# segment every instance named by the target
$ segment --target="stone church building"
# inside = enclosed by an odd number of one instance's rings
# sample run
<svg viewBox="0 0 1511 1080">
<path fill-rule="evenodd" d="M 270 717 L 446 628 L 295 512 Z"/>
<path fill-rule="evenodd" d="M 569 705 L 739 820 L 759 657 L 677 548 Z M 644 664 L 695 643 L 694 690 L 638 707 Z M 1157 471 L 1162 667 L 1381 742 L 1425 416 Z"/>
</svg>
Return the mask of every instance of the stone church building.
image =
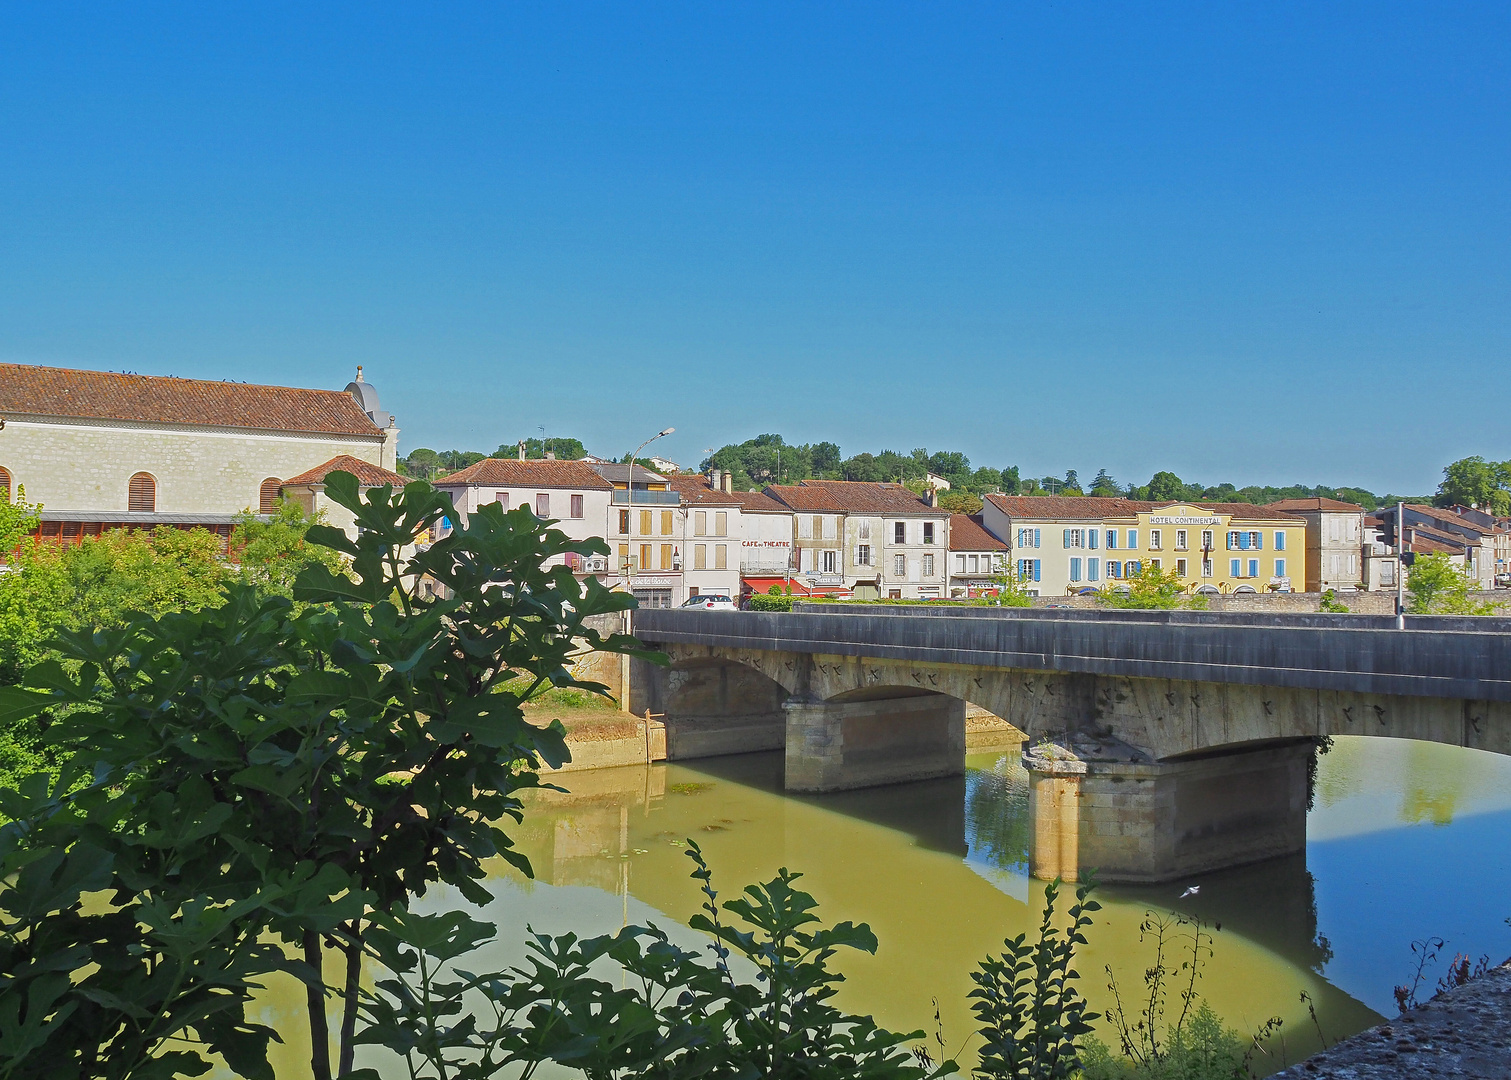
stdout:
<svg viewBox="0 0 1511 1080">
<path fill-rule="evenodd" d="M 287 480 L 302 479 L 300 496 L 309 492 L 309 479 L 338 467 L 337 458 L 366 464 L 364 481 L 403 483 L 395 473 L 398 431 L 393 415 L 381 411 L 375 389 L 363 379 L 361 368 L 344 391 L 284 387 L 0 363 L 0 495 L 13 496 L 23 487 L 27 501 L 43 505 L 41 534 L 72 543 L 107 528 L 164 525 L 208 528 L 227 537 L 238 512 L 270 513 Z"/>
</svg>

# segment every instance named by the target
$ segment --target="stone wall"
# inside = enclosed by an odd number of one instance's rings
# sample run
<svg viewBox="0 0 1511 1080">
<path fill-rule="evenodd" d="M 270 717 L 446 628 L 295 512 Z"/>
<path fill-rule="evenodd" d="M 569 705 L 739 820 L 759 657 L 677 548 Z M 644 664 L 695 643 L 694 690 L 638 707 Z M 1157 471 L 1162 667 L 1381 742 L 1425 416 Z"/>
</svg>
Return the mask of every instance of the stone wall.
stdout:
<svg viewBox="0 0 1511 1080">
<path fill-rule="evenodd" d="M 0 466 L 11 472 L 14 484 L 25 486 L 27 499 L 52 511 L 127 511 L 129 479 L 138 472 L 150 473 L 155 479 L 157 513 L 232 514 L 258 507 L 260 486 L 266 478 L 288 479 L 344 453 L 380 466 L 385 460 L 384 436 L 310 435 L 107 422 L 51 423 L 10 420 L 0 438 Z"/>
</svg>

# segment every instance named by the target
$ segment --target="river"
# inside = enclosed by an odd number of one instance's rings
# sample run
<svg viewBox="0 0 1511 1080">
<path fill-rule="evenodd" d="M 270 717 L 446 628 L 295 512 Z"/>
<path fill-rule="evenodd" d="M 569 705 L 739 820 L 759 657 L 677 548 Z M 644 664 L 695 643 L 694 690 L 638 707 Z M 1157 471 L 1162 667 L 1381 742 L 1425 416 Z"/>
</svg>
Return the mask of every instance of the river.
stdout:
<svg viewBox="0 0 1511 1080">
<path fill-rule="evenodd" d="M 1026 877 L 1026 778 L 1013 751 L 971 755 L 963 777 L 836 794 L 797 797 L 781 791 L 781 754 L 761 754 L 564 775 L 565 792 L 532 792 L 524 825 L 512 831 L 537 872 L 533 882 L 500 864 L 486 916 L 499 926 L 501 943 L 476 963 L 503 966 L 518 961 L 527 924 L 546 932 L 604 933 L 629 923 L 658 922 L 687 944 L 700 940 L 685 924 L 700 902 L 683 842 L 692 837 L 702 846 L 725 898 L 785 866 L 801 872 L 826 921 L 866 921 L 880 938 L 877 955 L 843 952 L 836 964 L 848 976 L 838 1003 L 897 1030 L 934 1029 L 935 1002 L 946 1047 L 970 1049 L 969 972 L 978 959 L 1037 922 L 1043 885 Z M 1110 967 L 1122 989 L 1135 993 L 1152 952 L 1137 932 L 1146 912 L 1191 912 L 1220 928 L 1198 989 L 1228 1025 L 1249 1033 L 1273 1015 L 1283 1018 L 1284 1046 L 1272 1041 L 1274 1069 L 1393 1014 L 1392 986 L 1411 977 L 1411 941 L 1434 935 L 1447 939 L 1444 961 L 1456 951 L 1501 961 L 1511 950 L 1511 759 L 1459 748 L 1374 738 L 1341 738 L 1320 761 L 1306 854 L 1154 888 L 1100 888 L 1101 910 L 1077 965 L 1094 1008 L 1106 1011 Z M 426 907 L 464 906 L 444 889 L 427 898 Z M 1315 1025 L 1300 997 L 1304 990 L 1316 1005 Z"/>
</svg>

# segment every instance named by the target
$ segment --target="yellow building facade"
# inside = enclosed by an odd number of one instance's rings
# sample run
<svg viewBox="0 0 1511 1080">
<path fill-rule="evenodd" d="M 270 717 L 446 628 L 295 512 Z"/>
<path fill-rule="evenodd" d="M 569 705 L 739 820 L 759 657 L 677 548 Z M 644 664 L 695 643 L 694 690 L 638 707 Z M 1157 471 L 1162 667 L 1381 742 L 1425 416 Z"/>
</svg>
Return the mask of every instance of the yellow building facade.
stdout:
<svg viewBox="0 0 1511 1080">
<path fill-rule="evenodd" d="M 987 495 L 982 516 L 986 529 L 1009 545 L 1009 561 L 1026 587 L 1041 596 L 1068 595 L 1120 585 L 1148 563 L 1176 573 L 1189 592 L 1227 594 L 1299 590 L 1305 578 L 1305 522 L 1301 518 L 1245 503 L 1155 503 L 1115 498 Z"/>
</svg>

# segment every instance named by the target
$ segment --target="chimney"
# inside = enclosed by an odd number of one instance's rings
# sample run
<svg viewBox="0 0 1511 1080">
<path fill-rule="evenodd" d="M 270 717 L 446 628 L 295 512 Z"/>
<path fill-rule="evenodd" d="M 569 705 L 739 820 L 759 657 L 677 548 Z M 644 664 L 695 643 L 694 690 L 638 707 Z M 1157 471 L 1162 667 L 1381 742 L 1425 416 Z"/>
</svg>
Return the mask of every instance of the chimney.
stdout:
<svg viewBox="0 0 1511 1080">
<path fill-rule="evenodd" d="M 732 474 L 728 472 L 724 472 L 721 477 L 722 481 L 721 490 L 726 493 L 732 493 Z"/>
<path fill-rule="evenodd" d="M 525 440 L 520 440 L 518 443 L 518 460 L 522 461 L 526 460 L 526 444 Z"/>
<path fill-rule="evenodd" d="M 927 500 L 929 506 L 934 507 L 938 507 L 938 489 L 932 486 L 928 487 Z"/>
<path fill-rule="evenodd" d="M 555 460 L 555 455 L 554 450 L 545 450 L 545 460 Z"/>
<path fill-rule="evenodd" d="M 709 478 L 711 488 L 718 490 L 722 490 L 722 473 L 720 469 L 715 468 L 710 470 Z"/>
</svg>

